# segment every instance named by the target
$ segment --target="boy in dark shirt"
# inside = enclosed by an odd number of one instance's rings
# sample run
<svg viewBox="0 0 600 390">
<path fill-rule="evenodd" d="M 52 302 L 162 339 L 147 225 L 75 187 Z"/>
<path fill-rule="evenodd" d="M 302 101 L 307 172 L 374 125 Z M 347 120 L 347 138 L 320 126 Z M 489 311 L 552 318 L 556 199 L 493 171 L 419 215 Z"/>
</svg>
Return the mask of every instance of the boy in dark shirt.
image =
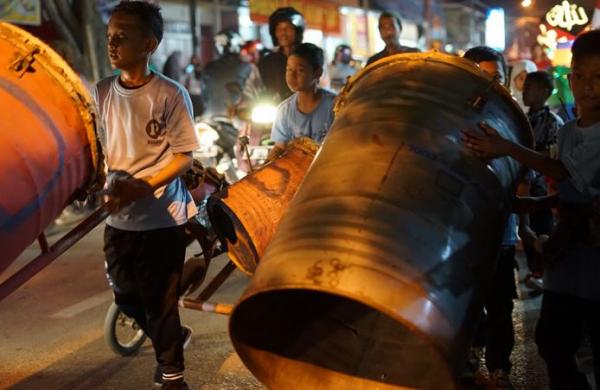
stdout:
<svg viewBox="0 0 600 390">
<path fill-rule="evenodd" d="M 544 71 L 538 71 L 527 74 L 523 88 L 523 102 L 529 109 L 527 115 L 533 130 L 534 140 L 534 150 L 554 158 L 556 158 L 558 129 L 565 124 L 560 117 L 552 112 L 546 103 L 547 99 L 551 96 L 554 86 L 552 75 Z M 524 240 L 523 245 L 527 258 L 528 265 L 531 272 L 526 276 L 526 285 L 536 290 L 542 289 L 543 283 L 541 279 L 541 264 L 537 261 L 538 257 L 535 251 L 533 242 L 529 240 Z M 534 212 L 529 215 L 529 225 L 536 235 L 549 235 L 554 227 L 554 218 L 551 210 L 547 209 Z M 534 172 L 530 185 L 530 196 L 545 196 L 549 193 L 545 177 L 538 172 Z"/>
</svg>

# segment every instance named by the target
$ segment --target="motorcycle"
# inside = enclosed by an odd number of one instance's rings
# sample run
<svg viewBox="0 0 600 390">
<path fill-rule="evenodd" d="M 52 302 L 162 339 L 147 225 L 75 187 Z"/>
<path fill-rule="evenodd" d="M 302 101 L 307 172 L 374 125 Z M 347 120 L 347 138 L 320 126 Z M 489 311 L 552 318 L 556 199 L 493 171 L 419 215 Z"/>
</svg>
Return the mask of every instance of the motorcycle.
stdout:
<svg viewBox="0 0 600 390">
<path fill-rule="evenodd" d="M 205 167 L 215 167 L 218 172 L 225 175 L 228 182 L 234 182 L 238 180 L 237 163 L 235 160 L 235 145 L 237 141 L 238 131 L 233 122 L 230 118 L 223 116 L 214 116 L 210 118 L 201 117 L 195 120 L 195 127 L 200 146 L 193 154 L 194 158 L 201 162 Z"/>
</svg>

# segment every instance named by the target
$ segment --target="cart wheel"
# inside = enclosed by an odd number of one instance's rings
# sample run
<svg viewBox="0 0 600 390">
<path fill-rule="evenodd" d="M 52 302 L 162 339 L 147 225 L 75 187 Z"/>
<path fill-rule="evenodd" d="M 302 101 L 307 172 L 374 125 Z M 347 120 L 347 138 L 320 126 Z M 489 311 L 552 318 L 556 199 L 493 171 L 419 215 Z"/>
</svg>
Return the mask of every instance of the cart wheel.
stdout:
<svg viewBox="0 0 600 390">
<path fill-rule="evenodd" d="M 104 325 L 104 335 L 106 343 L 113 352 L 123 356 L 127 356 L 136 353 L 145 341 L 147 337 L 143 330 L 139 327 L 136 321 L 122 313 L 117 305 L 113 302 L 109 308 L 106 315 Z"/>
<path fill-rule="evenodd" d="M 194 293 L 202 284 L 206 275 L 208 267 L 208 263 L 203 255 L 196 255 L 186 260 L 183 267 L 180 284 L 181 297 Z"/>
</svg>

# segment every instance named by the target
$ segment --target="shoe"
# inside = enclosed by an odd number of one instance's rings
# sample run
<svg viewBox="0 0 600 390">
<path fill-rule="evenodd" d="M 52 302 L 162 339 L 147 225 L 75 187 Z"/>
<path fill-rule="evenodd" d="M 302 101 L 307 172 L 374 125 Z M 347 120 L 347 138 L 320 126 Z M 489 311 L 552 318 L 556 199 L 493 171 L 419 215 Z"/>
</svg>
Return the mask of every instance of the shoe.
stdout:
<svg viewBox="0 0 600 390">
<path fill-rule="evenodd" d="M 187 348 L 191 342 L 192 335 L 193 331 L 192 328 L 186 325 L 181 325 L 183 342 L 183 349 Z M 158 387 L 162 386 L 164 382 L 160 368 L 161 367 L 157 365 L 155 369 L 154 376 L 154 385 Z"/>
<path fill-rule="evenodd" d="M 163 384 L 162 373 L 158 364 L 155 369 L 154 376 L 154 386 L 158 387 L 162 387 Z"/>
<path fill-rule="evenodd" d="M 178 379 L 180 380 L 166 381 L 164 382 L 161 387 L 162 390 L 189 390 L 189 388 L 187 384 L 183 379 Z"/>
<path fill-rule="evenodd" d="M 493 371 L 490 375 L 489 380 L 486 386 L 486 390 L 515 390 L 511 383 L 508 375 L 503 369 L 498 369 Z"/>
</svg>

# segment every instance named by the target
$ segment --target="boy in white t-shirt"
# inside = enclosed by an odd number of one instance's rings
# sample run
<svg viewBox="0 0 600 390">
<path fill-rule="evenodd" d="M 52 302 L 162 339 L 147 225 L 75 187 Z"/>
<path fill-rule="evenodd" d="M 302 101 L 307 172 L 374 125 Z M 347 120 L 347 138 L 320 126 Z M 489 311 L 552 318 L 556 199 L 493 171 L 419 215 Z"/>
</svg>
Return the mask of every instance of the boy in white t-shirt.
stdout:
<svg viewBox="0 0 600 390">
<path fill-rule="evenodd" d="M 106 132 L 105 136 L 109 198 L 115 206 L 108 220 L 104 236 L 107 275 L 119 308 L 135 320 L 152 340 L 158 364 L 154 382 L 167 389 L 188 389 L 183 377 L 183 346 L 191 336 L 191 328 L 181 327 L 178 309 L 179 285 L 186 247 L 184 225 L 196 212 L 195 205 L 180 176 L 190 168 L 192 161 L 191 152 L 198 147 L 193 121 L 190 97 L 182 86 L 160 74 L 150 71 L 148 65 L 150 56 L 158 46 L 163 34 L 163 20 L 158 7 L 142 1 L 132 1 L 119 3 L 111 14 L 107 34 L 109 59 L 113 68 L 120 70 L 120 75 L 107 78 L 97 84 L 94 93 Z"/>
</svg>

